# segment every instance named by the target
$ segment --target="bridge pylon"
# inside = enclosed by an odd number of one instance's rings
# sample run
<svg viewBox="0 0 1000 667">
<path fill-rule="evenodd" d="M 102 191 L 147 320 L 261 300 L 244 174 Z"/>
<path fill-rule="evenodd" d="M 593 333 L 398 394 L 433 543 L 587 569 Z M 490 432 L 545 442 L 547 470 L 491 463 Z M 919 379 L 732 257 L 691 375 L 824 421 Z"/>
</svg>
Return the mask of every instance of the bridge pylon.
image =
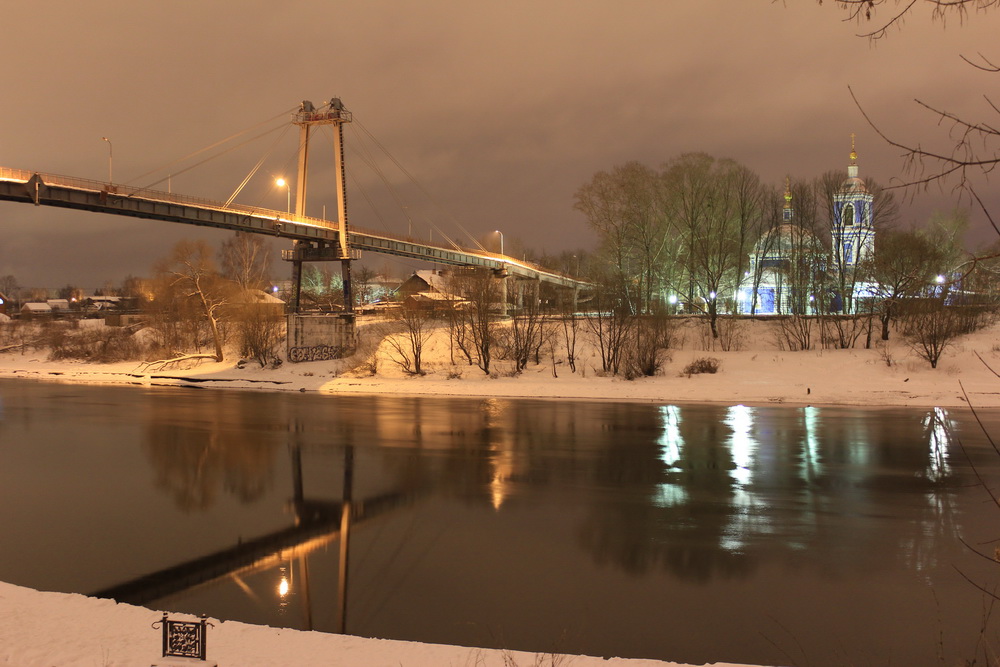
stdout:
<svg viewBox="0 0 1000 667">
<path fill-rule="evenodd" d="M 309 242 L 295 242 L 290 258 L 293 263 L 293 283 L 292 312 L 299 312 L 301 292 L 301 266 L 303 261 L 324 261 L 341 260 L 345 308 L 345 312 L 353 313 L 353 298 L 351 280 L 351 263 L 352 255 L 349 244 L 346 190 L 346 177 L 344 163 L 343 125 L 352 121 L 352 113 L 345 109 L 340 98 L 334 98 L 317 108 L 308 100 L 302 101 L 298 110 L 292 117 L 292 123 L 300 127 L 295 206 L 295 215 L 300 218 L 306 215 L 308 184 L 309 143 L 312 127 L 320 125 L 334 125 L 334 159 L 337 200 L 337 246 L 331 252 L 320 245 L 314 249 Z"/>
<path fill-rule="evenodd" d="M 335 178 L 337 198 L 337 240 L 333 248 L 321 242 L 295 241 L 291 252 L 284 256 L 293 263 L 292 272 L 293 290 L 288 325 L 288 357 L 291 362 L 345 356 L 353 352 L 356 346 L 356 334 L 351 273 L 351 261 L 356 258 L 349 245 L 343 134 L 343 125 L 352 121 L 352 113 L 345 109 L 339 98 L 334 98 L 317 108 L 309 101 L 302 101 L 298 110 L 292 117 L 292 123 L 300 127 L 295 207 L 296 219 L 302 219 L 307 213 L 309 143 L 312 127 L 320 125 L 333 125 Z M 300 314 L 302 267 L 304 261 L 340 261 L 345 309 L 338 319 L 325 316 L 325 324 Z"/>
</svg>

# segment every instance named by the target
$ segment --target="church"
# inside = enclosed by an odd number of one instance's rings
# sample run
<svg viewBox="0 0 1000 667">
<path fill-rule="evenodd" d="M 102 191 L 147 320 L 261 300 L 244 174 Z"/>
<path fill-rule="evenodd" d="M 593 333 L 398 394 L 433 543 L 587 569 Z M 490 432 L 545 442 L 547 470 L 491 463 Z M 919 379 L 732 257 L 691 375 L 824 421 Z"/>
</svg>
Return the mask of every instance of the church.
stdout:
<svg viewBox="0 0 1000 667">
<path fill-rule="evenodd" d="M 873 222 L 873 195 L 858 174 L 857 155 L 852 134 L 852 147 L 847 177 L 833 195 L 830 229 L 830 241 L 828 246 L 811 231 L 802 226 L 796 217 L 790 183 L 787 179 L 781 222 L 760 238 L 754 247 L 736 299 L 737 312 L 744 314 L 805 314 L 857 312 L 860 302 L 873 294 L 873 287 L 865 278 L 863 267 L 874 253 L 875 233 Z"/>
</svg>

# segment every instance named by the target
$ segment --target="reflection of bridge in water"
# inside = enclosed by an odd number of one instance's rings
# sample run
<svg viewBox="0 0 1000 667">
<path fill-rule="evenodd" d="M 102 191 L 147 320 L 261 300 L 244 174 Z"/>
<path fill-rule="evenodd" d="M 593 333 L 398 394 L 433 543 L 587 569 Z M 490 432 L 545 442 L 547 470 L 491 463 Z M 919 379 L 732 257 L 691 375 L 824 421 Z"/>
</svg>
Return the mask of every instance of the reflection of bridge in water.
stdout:
<svg viewBox="0 0 1000 667">
<path fill-rule="evenodd" d="M 412 496 L 399 493 L 388 493 L 357 501 L 353 500 L 353 445 L 344 447 L 344 475 L 343 496 L 340 501 L 309 499 L 304 496 L 300 447 L 293 446 L 292 453 L 294 525 L 245 541 L 240 541 L 237 545 L 187 561 L 90 593 L 92 597 L 107 598 L 128 604 L 143 605 L 168 596 L 227 578 L 237 579 L 247 574 L 268 569 L 281 562 L 304 558 L 315 550 L 336 540 L 340 539 L 339 606 L 339 632 L 346 631 L 346 617 L 349 537 L 352 528 L 413 500 Z M 308 606 L 308 581 L 304 581 L 306 600 Z M 307 609 L 307 618 L 311 618 L 311 610 Z"/>
</svg>

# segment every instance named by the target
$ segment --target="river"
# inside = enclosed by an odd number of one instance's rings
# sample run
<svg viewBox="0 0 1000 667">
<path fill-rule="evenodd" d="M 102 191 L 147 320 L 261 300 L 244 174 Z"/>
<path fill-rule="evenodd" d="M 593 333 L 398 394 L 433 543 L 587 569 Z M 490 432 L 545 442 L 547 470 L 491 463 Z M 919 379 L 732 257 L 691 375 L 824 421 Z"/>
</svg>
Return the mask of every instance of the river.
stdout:
<svg viewBox="0 0 1000 667">
<path fill-rule="evenodd" d="M 995 586 L 1000 570 L 964 544 L 993 553 L 1000 513 L 978 479 L 997 486 L 1000 463 L 969 410 L 645 404 L 607 402 L 332 396 L 202 389 L 102 387 L 1 380 L 0 396 L 0 580 L 45 590 L 108 595 L 147 606 L 260 624 L 438 643 L 691 662 L 722 661 L 785 665 L 928 664 L 973 655 L 983 615 L 983 596 L 974 585 Z M 1000 435 L 1000 411 L 981 414 L 987 430 Z M 341 568 L 345 529 L 348 536 L 346 568 Z"/>
</svg>

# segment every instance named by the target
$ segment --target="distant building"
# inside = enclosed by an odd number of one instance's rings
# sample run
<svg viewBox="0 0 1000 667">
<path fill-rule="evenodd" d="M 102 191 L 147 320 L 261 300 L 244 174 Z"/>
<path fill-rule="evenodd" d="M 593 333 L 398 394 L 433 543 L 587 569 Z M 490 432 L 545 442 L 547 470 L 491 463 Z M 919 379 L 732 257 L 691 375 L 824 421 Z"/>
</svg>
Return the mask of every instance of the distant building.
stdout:
<svg viewBox="0 0 1000 667">
<path fill-rule="evenodd" d="M 436 270 L 420 270 L 415 272 L 392 292 L 397 299 L 402 300 L 411 295 L 422 293 L 435 293 L 446 294 L 458 297 L 452 294 L 453 290 L 451 282 L 451 272 Z"/>
<path fill-rule="evenodd" d="M 53 314 L 52 308 L 48 303 L 42 302 L 29 302 L 22 305 L 20 312 L 22 318 L 26 319 L 43 318 L 51 318 Z"/>
<path fill-rule="evenodd" d="M 743 286 L 736 295 L 737 310 L 742 313 L 767 314 L 814 314 L 822 308 L 825 312 L 856 312 L 860 301 L 873 295 L 875 289 L 864 273 L 864 265 L 874 254 L 875 235 L 873 209 L 874 197 L 858 174 L 857 156 L 852 137 L 852 147 L 847 177 L 833 196 L 833 207 L 830 213 L 830 245 L 828 250 L 818 237 L 800 224 L 793 204 L 790 184 L 787 180 L 781 222 L 760 238 L 753 248 Z"/>
<path fill-rule="evenodd" d="M 60 311 L 64 313 L 70 310 L 70 301 L 67 299 L 48 299 L 46 302 L 49 306 L 53 314 L 59 313 Z"/>
</svg>

